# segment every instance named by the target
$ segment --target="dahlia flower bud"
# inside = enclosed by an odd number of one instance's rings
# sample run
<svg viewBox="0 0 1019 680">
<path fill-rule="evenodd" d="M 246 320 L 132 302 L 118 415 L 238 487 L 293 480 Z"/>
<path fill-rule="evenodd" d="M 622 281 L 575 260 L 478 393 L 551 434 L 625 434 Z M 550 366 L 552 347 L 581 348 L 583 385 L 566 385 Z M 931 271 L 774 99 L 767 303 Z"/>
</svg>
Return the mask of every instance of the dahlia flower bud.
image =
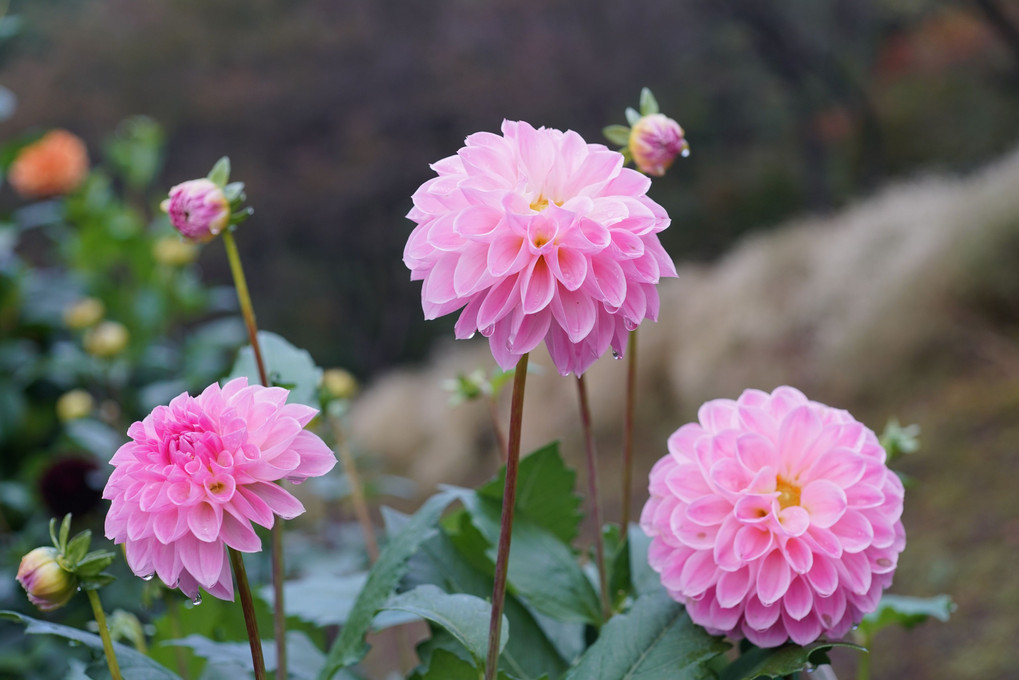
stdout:
<svg viewBox="0 0 1019 680">
<path fill-rule="evenodd" d="M 62 395 L 56 402 L 56 411 L 58 419 L 62 422 L 68 422 L 86 417 L 91 413 L 95 406 L 95 401 L 91 394 L 85 390 L 81 389 L 73 389 Z"/>
<path fill-rule="evenodd" d="M 647 559 L 672 597 L 685 605 L 692 620 L 713 633 L 746 638 L 759 647 L 773 647 L 790 640 L 803 646 L 821 637 L 840 638 L 877 606 L 882 592 L 890 583 L 906 538 L 902 523 L 903 485 L 886 464 L 886 454 L 874 433 L 845 412 L 809 400 L 794 388 L 781 387 L 770 393 L 747 389 L 737 400 L 713 400 L 700 407 L 698 421 L 679 428 L 668 440 L 669 453 L 650 472 L 650 496 L 641 515 L 641 527 L 652 539 Z"/>
<path fill-rule="evenodd" d="M 88 154 L 84 143 L 80 138 L 65 130 L 56 129 L 49 132 L 35 142 L 22 148 L 8 169 L 8 180 L 17 193 L 26 198 L 42 198 L 68 194 L 81 185 L 88 172 Z"/>
<path fill-rule="evenodd" d="M 88 330 L 83 339 L 84 349 L 91 355 L 102 358 L 109 358 L 115 356 L 125 349 L 129 341 L 129 333 L 125 326 L 117 322 L 111 321 L 105 321 Z"/>
<path fill-rule="evenodd" d="M 195 243 L 173 236 L 158 239 L 153 245 L 153 258 L 160 264 L 170 267 L 179 267 L 189 264 L 195 260 L 198 253 L 198 249 Z"/>
<path fill-rule="evenodd" d="M 359 386 L 356 378 L 347 370 L 340 368 L 332 368 L 324 371 L 322 378 L 322 387 L 327 395 L 333 399 L 350 399 L 358 392 Z"/>
<path fill-rule="evenodd" d="M 62 568 L 58 561 L 59 551 L 53 547 L 39 547 L 26 554 L 21 560 L 16 578 L 25 590 L 30 601 L 42 611 L 51 611 L 64 606 L 76 592 L 77 584 L 75 576 Z"/>
<path fill-rule="evenodd" d="M 73 330 L 79 330 L 93 326 L 101 320 L 105 313 L 105 306 L 101 300 L 91 297 L 86 297 L 68 306 L 63 313 L 63 320 L 66 326 Z"/>
<path fill-rule="evenodd" d="M 628 148 L 636 166 L 644 173 L 654 176 L 663 176 L 678 155 L 689 155 L 689 143 L 685 140 L 683 130 L 676 121 L 660 113 L 643 116 L 632 126 L 628 140 Z"/>
<path fill-rule="evenodd" d="M 231 207 L 222 187 L 209 179 L 202 178 L 187 181 L 172 187 L 168 198 L 161 203 L 161 208 L 168 214 L 173 225 L 184 237 L 196 242 L 207 242 L 217 235 L 230 223 Z"/>
</svg>

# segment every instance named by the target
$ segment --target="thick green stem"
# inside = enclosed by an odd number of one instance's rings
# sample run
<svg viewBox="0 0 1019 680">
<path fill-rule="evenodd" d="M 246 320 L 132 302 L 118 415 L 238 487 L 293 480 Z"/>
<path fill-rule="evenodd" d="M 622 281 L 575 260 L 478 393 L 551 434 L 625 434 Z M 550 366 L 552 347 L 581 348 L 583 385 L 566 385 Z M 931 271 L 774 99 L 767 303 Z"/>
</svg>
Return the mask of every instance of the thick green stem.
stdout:
<svg viewBox="0 0 1019 680">
<path fill-rule="evenodd" d="M 274 633 L 277 656 L 277 677 L 287 678 L 286 645 L 286 631 L 284 597 L 284 583 L 285 569 L 283 557 L 283 522 L 276 522 L 271 530 L 272 578 L 274 597 Z M 258 338 L 258 331 L 256 319 L 239 253 L 231 230 L 223 231 L 223 239 L 242 314 L 248 334 L 260 380 L 263 386 L 270 386 Z"/>
<path fill-rule="evenodd" d="M 581 420 L 584 431 L 588 478 L 588 485 L 592 515 L 595 525 L 595 536 L 596 558 L 599 580 L 603 619 L 607 620 L 611 612 L 611 607 L 609 599 L 606 564 L 598 481 L 597 458 L 586 385 L 583 375 L 579 375 L 577 381 Z"/>
<path fill-rule="evenodd" d="M 627 350 L 628 360 L 626 390 L 626 399 L 624 417 L 621 503 L 622 507 L 621 518 L 621 542 L 626 540 L 630 518 L 633 458 L 632 449 L 635 409 L 637 362 L 637 329 L 630 331 Z"/>
<path fill-rule="evenodd" d="M 256 680 L 266 680 L 266 671 L 253 601 L 241 553 L 232 548 L 228 548 L 231 562 L 248 634 L 254 672 Z"/>
<path fill-rule="evenodd" d="M 506 471 L 502 507 L 500 533 L 496 560 L 487 657 L 484 680 L 493 680 L 497 675 L 499 652 L 499 645 L 504 604 L 514 510 L 519 459 L 520 455 L 524 392 L 527 372 L 528 355 L 524 354 L 519 360 L 515 370 L 512 396 Z"/>
<path fill-rule="evenodd" d="M 92 608 L 102 642 L 105 656 L 112 680 L 122 680 L 122 678 L 116 656 L 110 636 L 106 619 L 98 594 L 96 590 L 88 589 L 86 592 Z"/>
</svg>

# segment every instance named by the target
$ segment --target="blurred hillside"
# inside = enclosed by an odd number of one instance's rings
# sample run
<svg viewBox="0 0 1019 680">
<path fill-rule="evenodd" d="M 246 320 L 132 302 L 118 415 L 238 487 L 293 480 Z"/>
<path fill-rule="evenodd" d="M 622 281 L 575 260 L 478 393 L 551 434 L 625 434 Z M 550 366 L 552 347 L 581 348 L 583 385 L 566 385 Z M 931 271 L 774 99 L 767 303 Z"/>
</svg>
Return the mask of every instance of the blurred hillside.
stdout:
<svg viewBox="0 0 1019 680">
<path fill-rule="evenodd" d="M 1019 664 L 1019 591 L 1013 570 L 1019 550 L 1019 508 L 1013 487 L 1019 465 L 1019 245 L 1019 151 L 966 178 L 930 177 L 887 189 L 828 218 L 801 220 L 747 240 L 714 265 L 679 267 L 679 278 L 661 283 L 661 321 L 640 328 L 634 514 L 647 498 L 646 473 L 664 453 L 667 435 L 696 416 L 700 403 L 713 398 L 735 398 L 747 387 L 769 390 L 786 383 L 800 388 L 812 398 L 848 410 L 879 434 L 890 417 L 921 425 L 921 451 L 895 463 L 910 478 L 903 519 L 908 539 L 891 592 L 918 597 L 949 593 L 960 607 L 950 621 L 879 637 L 873 651 L 873 677 L 934 680 L 1009 677 Z M 449 408 L 442 383 L 453 376 L 494 365 L 486 342 L 446 342 L 427 368 L 395 370 L 370 385 L 352 411 L 353 441 L 420 483 L 424 495 L 440 483 L 472 483 L 491 474 L 497 459 L 489 412 L 481 401 Z M 555 438 L 563 441 L 564 454 L 578 470 L 584 468 L 575 380 L 558 376 L 542 347 L 530 361 L 545 370 L 528 377 L 523 426 L 523 450 L 532 450 Z M 626 363 L 604 358 L 586 374 L 597 433 L 607 519 L 619 518 L 619 469 Z M 838 661 L 839 677 L 851 678 L 852 654 Z M 508 394 L 503 393 L 502 413 L 508 413 Z"/>
<path fill-rule="evenodd" d="M 999 0 L 952 2 L 883 0 L 874 2 L 790 0 L 767 8 L 751 0 L 562 3 L 549 0 L 440 0 L 426 3 L 395 0 L 246 0 L 133 2 L 129 0 L 13 0 L 10 12 L 22 17 L 22 33 L 0 52 L 0 82 L 19 97 L 15 116 L 0 124 L 0 139 L 57 125 L 74 130 L 94 146 L 127 114 L 146 113 L 166 125 L 171 140 L 163 177 L 166 186 L 204 173 L 220 155 L 229 154 L 257 212 L 240 237 L 261 322 L 311 350 L 321 363 L 347 365 L 362 375 L 425 355 L 431 338 L 447 334 L 451 322 L 422 323 L 418 294 L 401 262 L 411 192 L 430 175 L 427 164 L 453 153 L 471 131 L 497 129 L 502 117 L 576 130 L 596 142 L 604 125 L 619 122 L 645 84 L 687 131 L 694 153 L 652 190 L 674 219 L 663 240 L 676 259 L 716 258 L 741 235 L 801 213 L 828 211 L 892 178 L 913 174 L 918 168 L 969 169 L 1001 153 L 1015 141 L 1019 106 L 1019 13 L 1015 4 Z M 226 281 L 225 260 L 214 245 L 202 258 L 210 281 Z"/>
</svg>

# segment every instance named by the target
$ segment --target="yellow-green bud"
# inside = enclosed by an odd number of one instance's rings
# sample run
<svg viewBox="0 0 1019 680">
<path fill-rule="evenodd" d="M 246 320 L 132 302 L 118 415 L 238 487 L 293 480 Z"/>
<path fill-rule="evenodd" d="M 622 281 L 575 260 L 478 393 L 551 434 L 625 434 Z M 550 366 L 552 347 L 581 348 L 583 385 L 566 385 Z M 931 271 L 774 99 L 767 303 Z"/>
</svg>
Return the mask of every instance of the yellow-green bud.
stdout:
<svg viewBox="0 0 1019 680">
<path fill-rule="evenodd" d="M 30 601 L 42 611 L 50 611 L 64 606 L 77 591 L 77 580 L 75 576 L 62 568 L 58 562 L 58 550 L 53 547 L 39 547 L 26 554 L 22 559 L 16 577 L 25 590 Z"/>
<path fill-rule="evenodd" d="M 348 399 L 354 396 L 357 392 L 359 388 L 357 380 L 351 373 L 344 369 L 340 368 L 332 368 L 324 371 L 322 379 L 322 385 L 328 396 L 334 399 Z"/>
<path fill-rule="evenodd" d="M 173 236 L 167 236 L 156 241 L 153 245 L 153 256 L 158 263 L 172 267 L 179 267 L 193 262 L 196 258 L 198 253 L 198 247 L 195 243 Z"/>
<path fill-rule="evenodd" d="M 95 406 L 95 401 L 90 393 L 82 389 L 74 389 L 66 393 L 59 398 L 56 403 L 56 411 L 58 418 L 61 422 L 67 422 L 86 417 L 91 413 Z"/>
<path fill-rule="evenodd" d="M 117 322 L 111 321 L 105 321 L 86 332 L 83 341 L 84 349 L 90 354 L 97 357 L 106 358 L 112 357 L 120 353 L 127 346 L 129 339 L 129 333 L 125 326 Z"/>
<path fill-rule="evenodd" d="M 80 300 L 69 306 L 64 310 L 63 317 L 64 323 L 73 330 L 79 330 L 93 326 L 101 320 L 105 313 L 105 307 L 102 301 L 96 298 L 88 297 Z"/>
</svg>

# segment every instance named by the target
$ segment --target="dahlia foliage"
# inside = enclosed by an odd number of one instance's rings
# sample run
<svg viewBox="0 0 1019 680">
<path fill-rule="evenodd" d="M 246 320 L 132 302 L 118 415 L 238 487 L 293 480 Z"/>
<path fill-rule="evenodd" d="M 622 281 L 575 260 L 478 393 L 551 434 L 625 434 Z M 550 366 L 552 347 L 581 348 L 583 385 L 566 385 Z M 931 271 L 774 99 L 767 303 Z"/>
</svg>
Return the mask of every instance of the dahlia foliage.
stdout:
<svg viewBox="0 0 1019 680">
<path fill-rule="evenodd" d="M 885 466 L 885 452 L 872 432 L 847 413 L 810 400 L 792 387 L 780 387 L 770 394 L 747 389 L 738 400 L 715 400 L 702 405 L 697 422 L 684 425 L 668 439 L 669 454 L 655 464 L 650 477 L 650 498 L 642 511 L 641 526 L 653 538 L 648 559 L 672 597 L 685 604 L 692 619 L 713 633 L 747 638 L 760 647 L 773 647 L 788 640 L 805 645 L 822 636 L 838 639 L 876 607 L 883 590 L 891 583 L 898 556 L 906 544 L 901 518 L 904 489 L 898 477 Z"/>
<path fill-rule="evenodd" d="M 195 598 L 200 587 L 222 599 L 233 599 L 233 586 L 226 546 L 244 552 L 257 552 L 262 548 L 251 522 L 270 528 L 276 515 L 288 520 L 304 512 L 302 503 L 276 483 L 283 478 L 295 482 L 327 473 L 337 461 L 322 439 L 303 429 L 318 411 L 303 405 L 286 403 L 288 390 L 247 384 L 247 378 L 238 378 L 221 387 L 214 383 L 195 398 L 184 393 L 131 426 L 127 434 L 132 439 L 118 450 L 110 462 L 115 467 L 103 495 L 112 501 L 105 525 L 107 537 L 125 545 L 129 567 L 140 577 L 156 573 L 163 582 Z"/>
<path fill-rule="evenodd" d="M 670 224 L 664 209 L 645 195 L 651 180 L 634 170 L 623 167 L 624 156 L 599 144 L 588 144 L 576 132 L 534 127 L 524 122 L 503 122 L 501 135 L 483 132 L 470 135 L 459 152 L 432 165 L 438 176 L 427 181 L 414 195 L 409 218 L 417 223 L 403 254 L 414 280 L 423 280 L 422 303 L 426 318 L 434 318 L 462 309 L 455 328 L 456 338 L 468 338 L 478 331 L 488 338 L 495 360 L 504 369 L 511 369 L 519 358 L 544 341 L 560 374 L 582 373 L 611 346 L 618 355 L 626 350 L 627 333 L 647 318 L 656 321 L 660 304 L 656 286 L 661 277 L 676 276 L 675 267 L 656 236 Z"/>
</svg>

